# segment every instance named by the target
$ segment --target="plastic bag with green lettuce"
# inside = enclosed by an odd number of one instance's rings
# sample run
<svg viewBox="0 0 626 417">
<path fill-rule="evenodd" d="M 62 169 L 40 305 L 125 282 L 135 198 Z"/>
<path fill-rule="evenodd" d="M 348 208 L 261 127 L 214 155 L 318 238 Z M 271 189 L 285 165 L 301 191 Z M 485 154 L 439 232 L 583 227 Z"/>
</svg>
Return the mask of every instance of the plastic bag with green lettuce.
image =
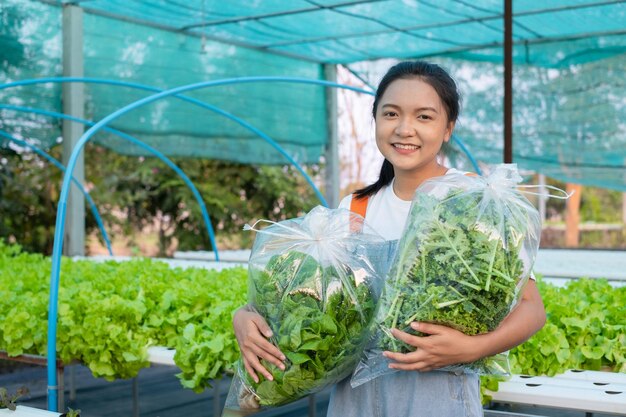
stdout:
<svg viewBox="0 0 626 417">
<path fill-rule="evenodd" d="M 384 240 L 365 223 L 363 218 L 345 209 L 334 210 L 317 207 L 304 216 L 272 224 L 258 231 L 249 262 L 249 306 L 265 318 L 274 333 L 270 340 L 287 356 L 285 371 L 263 361 L 264 366 L 272 373 L 274 380 L 270 381 L 260 376 L 260 383 L 255 383 L 246 371 L 241 360 L 237 363 L 236 372 L 226 403 L 226 409 L 257 411 L 264 406 L 279 406 L 299 399 L 328 387 L 351 374 L 361 355 L 373 322 L 375 307 L 382 284 L 381 271 L 386 270 L 384 263 L 390 260 L 392 253 Z"/>
<path fill-rule="evenodd" d="M 390 361 L 381 355 L 384 350 L 407 353 L 416 349 L 395 338 L 389 330 L 395 328 L 414 335 L 421 335 L 410 327 L 410 322 L 417 321 L 445 325 L 470 335 L 486 333 L 495 329 L 517 303 L 522 288 L 527 281 L 538 250 L 541 229 L 538 212 L 517 188 L 522 179 L 518 173 L 516 165 L 500 165 L 487 177 L 466 176 L 461 173 L 453 173 L 425 181 L 415 192 L 407 222 L 381 296 L 373 339 L 352 377 L 351 383 L 354 388 L 376 377 L 395 371 L 388 368 Z M 448 366 L 441 370 L 505 375 L 509 373 L 508 354 L 503 353 L 471 363 Z"/>
</svg>

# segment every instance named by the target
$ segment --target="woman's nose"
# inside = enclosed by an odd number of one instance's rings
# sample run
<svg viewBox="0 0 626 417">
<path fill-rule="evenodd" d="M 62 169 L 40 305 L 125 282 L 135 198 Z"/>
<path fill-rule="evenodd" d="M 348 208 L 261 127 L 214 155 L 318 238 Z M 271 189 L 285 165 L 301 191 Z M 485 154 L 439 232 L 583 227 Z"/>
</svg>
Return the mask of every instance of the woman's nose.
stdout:
<svg viewBox="0 0 626 417">
<path fill-rule="evenodd" d="M 404 137 L 411 136 L 415 133 L 415 129 L 411 121 L 404 118 L 400 119 L 398 119 L 398 123 L 395 129 L 395 132 L 397 136 Z"/>
</svg>

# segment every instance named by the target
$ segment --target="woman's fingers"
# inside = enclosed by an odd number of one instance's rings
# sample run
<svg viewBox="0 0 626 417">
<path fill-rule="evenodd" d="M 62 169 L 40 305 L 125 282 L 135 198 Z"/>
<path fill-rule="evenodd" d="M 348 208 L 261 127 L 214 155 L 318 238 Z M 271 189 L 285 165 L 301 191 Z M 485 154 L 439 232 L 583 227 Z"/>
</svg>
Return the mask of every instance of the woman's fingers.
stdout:
<svg viewBox="0 0 626 417">
<path fill-rule="evenodd" d="M 464 334 L 454 329 L 439 325 L 413 322 L 410 326 L 415 330 L 428 334 L 428 336 L 415 336 L 397 329 L 390 330 L 394 337 L 415 348 L 415 351 L 406 353 L 390 352 L 383 352 L 384 356 L 395 362 L 389 365 L 394 369 L 426 371 L 450 365 L 469 362 L 467 354 L 473 342 L 472 337 Z"/>
<path fill-rule="evenodd" d="M 410 334 L 397 329 L 391 329 L 391 333 L 395 338 L 404 342 L 410 345 L 418 348 L 422 346 L 424 342 L 422 337 L 416 336 Z"/>
<path fill-rule="evenodd" d="M 259 375 L 263 375 L 267 380 L 272 380 L 273 378 L 270 372 L 265 368 L 261 362 L 261 358 L 283 370 L 286 368 L 282 361 L 286 359 L 280 350 L 266 339 L 272 335 L 271 330 L 265 321 L 259 314 L 250 311 L 246 311 L 242 309 L 236 313 L 233 322 L 235 332 L 240 348 L 245 368 L 252 378 L 258 383 Z"/>
<path fill-rule="evenodd" d="M 399 363 L 389 364 L 389 368 L 393 369 L 409 371 L 416 371 L 425 372 L 433 370 L 435 368 L 428 364 L 424 362 L 416 362 L 412 363 L 408 363 L 404 364 Z"/>
<path fill-rule="evenodd" d="M 272 337 L 273 333 L 269 326 L 262 316 L 261 316 L 257 314 L 252 316 L 252 320 L 257 327 L 260 332 L 267 338 Z"/>
<path fill-rule="evenodd" d="M 268 380 L 273 380 L 273 376 L 260 362 L 258 356 L 252 353 L 249 353 L 245 356 L 250 366 L 253 370 L 253 372 L 248 371 L 255 381 L 255 382 L 259 382 L 257 375 L 254 371 L 256 371 L 264 376 Z"/>
<path fill-rule="evenodd" d="M 418 350 L 417 351 L 406 353 L 393 352 L 387 351 L 383 352 L 383 355 L 387 358 L 399 363 L 413 363 L 424 360 L 423 359 L 424 354 Z"/>
<path fill-rule="evenodd" d="M 246 356 L 242 356 L 243 361 L 246 372 L 251 376 L 256 383 L 260 382 L 259 381 L 258 377 L 254 370 L 247 359 Z"/>
<path fill-rule="evenodd" d="M 282 361 L 286 358 L 279 349 L 258 333 L 257 335 L 251 336 L 244 342 L 244 347 L 246 351 L 250 351 L 257 357 L 264 359 L 278 367 L 284 370 L 284 365 Z"/>
</svg>

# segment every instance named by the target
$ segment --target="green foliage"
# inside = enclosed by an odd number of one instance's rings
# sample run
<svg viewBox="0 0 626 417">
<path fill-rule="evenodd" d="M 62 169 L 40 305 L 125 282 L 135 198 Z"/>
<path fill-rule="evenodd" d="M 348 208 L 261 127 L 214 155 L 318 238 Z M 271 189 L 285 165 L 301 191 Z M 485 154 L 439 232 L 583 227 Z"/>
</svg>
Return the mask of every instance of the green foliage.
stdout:
<svg viewBox="0 0 626 417">
<path fill-rule="evenodd" d="M 626 287 L 612 287 L 606 280 L 590 279 L 579 279 L 561 288 L 540 282 L 540 288 L 547 312 L 547 323 L 541 330 L 525 343 L 511 350 L 511 363 L 513 372 L 532 375 L 554 375 L 569 369 L 583 369 L 596 370 L 608 368 L 618 372 L 626 372 L 626 324 L 623 319 L 626 315 Z"/>
<path fill-rule="evenodd" d="M 159 345 L 177 348 L 175 361 L 182 371 L 179 376 L 183 385 L 197 391 L 209 385 L 210 380 L 232 370 L 239 353 L 231 322 L 232 312 L 246 301 L 247 272 L 241 268 L 224 269 L 220 272 L 195 269 L 172 269 L 163 263 L 144 260 L 98 263 L 63 259 L 59 305 L 58 352 L 62 361 L 80 360 L 90 367 L 94 375 L 110 379 L 135 376 L 146 365 L 146 346 Z M 606 280 L 580 279 L 560 288 L 539 281 L 539 287 L 546 306 L 548 322 L 536 335 L 510 352 L 512 372 L 517 374 L 552 375 L 571 369 L 608 369 L 626 373 L 626 287 L 612 287 Z M 26 353 L 45 355 L 50 260 L 40 255 L 22 252 L 18 245 L 8 246 L 0 241 L 0 349 L 15 355 Z M 318 351 L 323 345 L 322 332 L 332 335 L 335 326 L 338 334 L 353 337 L 360 332 L 354 303 L 344 296 L 329 299 L 327 310 L 314 309 L 316 299 L 302 292 L 288 296 L 290 311 L 267 313 L 285 316 L 280 328 L 274 328 L 275 334 L 289 334 L 281 343 L 295 348 L 289 359 L 300 370 L 309 363 L 315 364 L 301 342 L 309 338 L 316 341 Z M 276 296 L 268 274 L 262 274 L 267 281 L 256 286 L 256 292 L 270 300 Z M 497 390 L 498 377 L 482 377 L 482 389 Z M 319 328 L 307 321 L 309 316 L 318 318 Z M 366 298 L 365 294 L 357 292 L 357 299 Z M 302 324 L 298 332 L 294 330 L 299 320 Z M 355 343 L 355 339 L 345 338 L 346 342 Z M 273 368 L 274 377 L 281 375 Z M 273 283 L 282 282 L 277 276 Z"/>
<path fill-rule="evenodd" d="M 115 207 L 123 213 L 122 217 L 107 216 L 107 221 L 121 228 L 128 234 L 147 226 L 157 225 L 159 233 L 159 251 L 162 256 L 175 239 L 180 250 L 197 250 L 210 248 L 206 227 L 201 215 L 201 209 L 190 189 L 176 173 L 157 158 L 141 158 L 121 156 L 102 148 L 97 148 L 86 154 L 87 160 L 94 158 L 87 176 L 94 184 L 93 195 L 99 206 L 105 207 L 107 212 Z M 298 216 L 302 211 L 316 204 L 317 199 L 294 168 L 280 167 L 256 166 L 219 161 L 173 158 L 173 162 L 181 167 L 197 188 L 205 202 L 208 214 L 217 235 L 238 236 L 245 240 L 241 227 L 252 218 L 263 218 L 276 221 Z"/>
<path fill-rule="evenodd" d="M 160 255 L 165 255 L 173 240 L 177 242 L 180 250 L 209 249 L 210 245 L 200 207 L 191 191 L 179 176 L 159 159 L 122 156 L 101 147 L 90 145 L 85 148 L 85 180 L 91 184 L 90 191 L 110 236 L 131 236 L 147 227 L 157 229 Z M 174 162 L 181 167 L 200 192 L 217 236 L 239 239 L 246 246 L 249 242 L 241 230 L 248 219 L 263 218 L 277 221 L 299 216 L 302 211 L 318 204 L 315 195 L 296 170 L 290 167 L 256 166 L 219 161 L 173 158 Z M 50 254 L 52 250 L 56 212 L 62 176 L 59 170 L 32 153 L 17 154 L 11 150 L 0 149 L 0 172 L 0 238 L 19 243 L 28 251 Z M 90 211 L 86 208 L 87 216 L 86 230 L 88 234 L 95 231 L 100 236 Z M 55 158 L 60 159 L 61 147 L 49 151 Z"/>
<path fill-rule="evenodd" d="M 56 213 L 56 207 L 59 195 L 60 171 L 53 167 L 40 167 L 43 163 L 39 157 L 33 154 L 19 155 L 12 151 L 0 148 L 0 238 L 10 239 L 21 243 L 25 249 L 32 252 L 51 253 L 53 242 Z"/>
<path fill-rule="evenodd" d="M 175 345 L 165 343 L 176 348 L 175 361 L 182 371 L 179 375 L 182 385 L 197 392 L 210 385 L 209 380 L 220 378 L 225 371 L 232 372 L 233 365 L 239 357 L 239 350 L 232 324 L 232 313 L 246 302 L 245 288 L 247 280 L 247 271 L 242 268 L 232 268 L 221 271 L 213 276 L 207 276 L 202 270 L 194 270 L 185 287 L 177 289 L 172 302 L 166 310 L 161 313 L 164 317 L 176 317 L 178 321 L 174 328 L 170 322 L 170 337 L 178 337 Z M 159 327 L 155 324 L 155 332 L 159 332 Z"/>
<path fill-rule="evenodd" d="M 467 193 L 454 191 L 441 200 L 426 193 L 417 193 L 409 215 L 408 226 L 399 244 L 398 254 L 391 271 L 377 318 L 382 335 L 379 344 L 379 349 L 400 352 L 413 351 L 413 347 L 397 340 L 387 329 L 398 328 L 409 333 L 417 334 L 409 325 L 414 321 L 431 322 L 445 325 L 471 335 L 485 333 L 495 329 L 509 312 L 517 297 L 519 280 L 523 273 L 523 264 L 520 258 L 524 232 L 516 224 L 515 219 L 501 221 L 500 205 L 481 206 L 483 193 Z M 497 356 L 467 365 L 482 373 L 507 373 L 501 363 L 503 358 Z"/>
<path fill-rule="evenodd" d="M 626 324 L 623 319 L 626 315 L 626 287 L 612 287 L 606 280 L 592 279 L 578 279 L 561 288 L 538 280 L 539 288 L 546 308 L 547 322 L 543 328 L 526 342 L 511 350 L 509 358 L 511 363 L 511 371 L 516 374 L 553 376 L 571 369 L 602 370 L 611 370 L 615 372 L 626 372 Z M 484 405 L 492 399 L 486 390 L 497 391 L 499 382 L 506 379 L 498 376 L 481 376 L 481 392 Z"/>
<path fill-rule="evenodd" d="M 90 368 L 94 375 L 110 379 L 135 377 L 140 369 L 147 366 L 147 347 L 155 345 L 177 348 L 176 362 L 183 372 L 180 376 L 184 386 L 196 388 L 231 368 L 239 353 L 230 321 L 232 312 L 245 302 L 245 287 L 246 271 L 242 268 L 225 269 L 220 272 L 197 269 L 173 269 L 164 263 L 143 259 L 121 262 L 98 263 L 63 259 L 59 294 L 57 350 L 60 359 L 64 362 L 80 361 Z M 22 252 L 18 246 L 7 246 L 0 241 L 0 288 L 4 289 L 0 301 L 0 349 L 14 356 L 26 353 L 45 356 L 47 333 L 47 312 L 51 264 L 49 258 Z M 197 357 L 208 354 L 212 366 L 212 374 L 203 368 Z M 191 325 L 199 330 L 197 339 L 189 339 L 187 329 Z M 223 346 L 214 349 L 215 340 L 224 340 Z"/>
<path fill-rule="evenodd" d="M 80 409 L 74 410 L 73 409 L 68 407 L 68 411 L 67 412 L 60 415 L 60 417 L 80 417 L 81 410 Z"/>
<path fill-rule="evenodd" d="M 28 394 L 29 390 L 25 387 L 18 388 L 15 394 L 11 395 L 10 396 L 6 388 L 0 387 L 0 409 L 8 409 L 15 412 L 17 406 L 16 401 L 21 397 Z"/>
<path fill-rule="evenodd" d="M 585 186 L 582 191 L 580 209 L 581 222 L 608 223 L 622 223 L 622 205 L 623 193 L 619 191 L 597 187 Z M 564 218 L 566 202 L 565 200 L 551 198 L 546 200 L 546 205 L 548 217 L 555 216 Z M 549 178 L 547 178 L 546 184 L 565 190 L 568 183 Z"/>
<path fill-rule="evenodd" d="M 261 376 L 259 383 L 255 383 L 245 371 L 240 361 L 239 365 L 241 370 L 240 375 L 247 375 L 246 383 L 253 388 L 260 400 L 261 405 L 276 406 L 296 400 L 316 390 L 335 383 L 349 375 L 358 361 L 368 334 L 365 330 L 370 324 L 374 313 L 374 297 L 366 282 L 358 284 L 352 271 L 348 267 L 338 270 L 333 265 L 325 268 L 312 257 L 297 251 L 273 256 L 263 270 L 250 269 L 250 300 L 259 313 L 266 318 L 274 334 L 273 341 L 288 359 L 284 372 L 272 364 L 263 362 L 274 378 L 271 382 Z"/>
</svg>

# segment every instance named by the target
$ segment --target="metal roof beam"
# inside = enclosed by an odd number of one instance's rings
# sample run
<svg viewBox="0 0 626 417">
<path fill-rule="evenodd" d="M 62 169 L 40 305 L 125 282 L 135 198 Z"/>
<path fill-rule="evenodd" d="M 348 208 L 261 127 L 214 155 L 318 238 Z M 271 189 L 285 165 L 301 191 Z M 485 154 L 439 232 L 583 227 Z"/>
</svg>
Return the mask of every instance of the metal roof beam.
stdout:
<svg viewBox="0 0 626 417">
<path fill-rule="evenodd" d="M 226 24 L 244 22 L 242 21 L 258 20 L 268 18 L 283 16 L 306 13 L 327 9 L 333 9 L 335 8 L 349 6 L 366 3 L 379 2 L 389 0 L 354 0 L 351 1 L 324 6 L 316 6 L 299 9 L 270 13 L 259 15 L 247 16 L 204 22 L 188 25 L 181 27 L 180 30 L 185 31 L 196 28 L 201 27 L 214 26 Z"/>
<path fill-rule="evenodd" d="M 532 15 L 549 13 L 579 9 L 584 8 L 603 6 L 617 4 L 626 3 L 626 0 L 610 0 L 612 1 L 595 2 L 564 6 L 533 10 L 531 10 L 524 12 L 514 13 L 514 17 Z"/>
<path fill-rule="evenodd" d="M 623 30 L 595 32 L 590 32 L 582 34 L 558 37 L 547 37 L 529 40 L 522 40 L 514 41 L 512 45 L 520 45 L 529 44 L 527 45 L 550 43 L 555 42 L 559 42 L 589 38 L 609 36 L 615 36 L 626 35 L 626 29 Z M 503 42 L 492 42 L 492 43 L 470 46 L 466 48 L 451 49 L 451 50 L 439 53 L 417 55 L 414 57 L 420 57 L 439 56 L 457 53 L 490 48 L 503 48 Z"/>
<path fill-rule="evenodd" d="M 193 32 L 182 32 L 185 35 L 197 38 L 205 38 L 209 40 L 225 44 L 256 50 L 265 53 L 269 53 L 290 58 L 316 63 L 325 63 L 309 56 L 280 51 L 274 51 L 261 48 L 257 45 L 244 42 L 228 40 L 214 36 Z M 127 22 L 155 28 L 156 29 L 172 32 L 180 34 L 181 32 L 178 28 L 161 24 L 146 20 L 131 18 L 103 10 L 87 8 L 83 7 L 83 10 L 87 13 Z M 36 0 L 42 3 L 54 6 L 61 7 L 61 3 L 56 0 Z M 90 0 L 82 0 L 85 1 L 92 1 Z"/>
<path fill-rule="evenodd" d="M 427 29 L 446 27 L 475 22 L 481 22 L 502 19 L 504 14 L 497 14 L 488 16 L 473 18 L 462 19 L 444 23 L 434 24 L 419 25 L 407 27 L 402 27 L 395 29 L 387 29 L 351 34 L 340 36 L 329 36 L 303 39 L 299 40 L 279 42 L 270 44 L 263 45 L 262 48 L 274 48 L 278 47 L 318 42 L 337 39 L 343 39 L 356 38 L 364 36 L 373 36 L 383 34 L 398 32 L 403 32 Z M 614 0 L 597 3 L 589 3 L 572 6 L 564 6 L 559 8 L 555 8 L 536 10 L 515 14 L 514 17 L 532 15 L 558 11 L 576 9 L 598 5 L 597 6 L 621 3 L 626 3 L 626 0 Z M 437 41 L 437 39 L 430 38 L 428 39 Z"/>
</svg>

